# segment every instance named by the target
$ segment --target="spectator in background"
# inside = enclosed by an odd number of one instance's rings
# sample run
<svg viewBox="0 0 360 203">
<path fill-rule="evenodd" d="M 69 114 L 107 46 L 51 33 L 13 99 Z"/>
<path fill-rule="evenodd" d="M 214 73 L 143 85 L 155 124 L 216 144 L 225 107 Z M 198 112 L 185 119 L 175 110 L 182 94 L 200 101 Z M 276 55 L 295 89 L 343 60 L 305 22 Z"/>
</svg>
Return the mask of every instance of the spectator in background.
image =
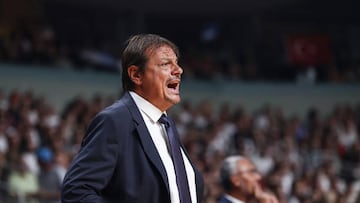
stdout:
<svg viewBox="0 0 360 203">
<path fill-rule="evenodd" d="M 10 170 L 6 162 L 6 151 L 3 146 L 5 146 L 1 143 L 1 139 L 0 141 L 0 203 L 3 202 L 6 196 L 7 192 L 7 179 L 10 172 Z M 1 138 L 1 133 L 0 135 L 0 140 Z"/>
<path fill-rule="evenodd" d="M 309 203 L 327 199 L 339 202 L 356 203 L 360 202 L 360 141 L 359 136 L 360 112 L 359 103 L 352 106 L 344 104 L 333 109 L 333 113 L 326 116 L 325 112 L 310 109 L 308 116 L 304 118 L 294 115 L 287 117 L 281 115 L 273 105 L 249 114 L 245 105 L 240 112 L 231 110 L 228 116 L 226 108 L 215 114 L 215 109 L 205 111 L 201 108 L 197 108 L 204 104 L 201 100 L 198 106 L 194 101 L 190 100 L 179 107 L 178 121 L 182 125 L 185 144 L 193 162 L 204 175 L 206 190 L 203 203 L 214 203 L 223 191 L 218 181 L 219 168 L 224 158 L 221 154 L 207 154 L 213 147 L 211 143 L 221 126 L 228 122 L 230 126 L 235 126 L 236 123 L 240 124 L 237 130 L 242 135 L 238 147 L 231 147 L 225 144 L 221 150 L 225 155 L 236 154 L 247 155 L 256 166 L 259 158 L 264 159 L 262 150 L 263 148 L 267 159 L 272 159 L 273 165 L 264 170 L 257 166 L 259 172 L 268 171 L 263 176 L 264 181 L 269 189 L 275 193 L 281 203 Z M 61 177 L 68 165 L 66 158 L 71 160 L 80 147 L 85 128 L 89 123 L 89 119 L 109 102 L 99 102 L 98 98 L 90 100 L 76 96 L 66 109 L 59 109 L 63 112 L 58 119 L 54 119 L 60 112 L 51 112 L 45 97 L 35 95 L 39 92 L 34 92 L 32 99 L 27 90 L 23 92 L 16 90 L 10 92 L 0 92 L 0 152 L 0 172 L 3 183 L 8 181 L 9 173 L 18 169 L 20 157 L 24 155 L 26 143 L 31 140 L 35 145 L 36 153 L 39 146 L 48 145 L 56 156 L 58 171 Z M 346 120 L 355 121 L 357 138 L 346 148 L 342 146 L 338 140 L 340 138 L 339 129 L 344 130 Z M 0 196 L 0 203 L 9 203 L 7 193 L 8 188 L 4 188 Z M 194 118 L 199 115 L 203 118 L 197 124 L 207 124 L 205 125 L 195 125 Z M 326 172 L 324 163 L 331 163 L 334 168 Z M 284 162 L 289 162 L 291 167 L 282 167 Z M 280 134 L 273 134 L 273 128 L 278 130 Z M 28 131 L 34 131 L 33 135 L 29 137 Z M 245 119 L 235 119 L 241 117 L 235 115 L 243 115 Z M 102 97 L 103 101 L 107 101 L 107 97 Z M 28 116 L 29 123 L 24 122 Z M 270 151 L 266 150 L 265 146 L 269 147 Z"/>
<path fill-rule="evenodd" d="M 39 187 L 39 183 L 36 174 L 30 171 L 28 167 L 23 159 L 19 157 L 17 157 L 17 163 L 19 164 L 15 169 L 10 172 L 8 180 L 8 191 L 11 197 L 15 198 L 19 201 L 23 201 L 25 200 L 29 203 L 38 203 L 38 201 L 34 198 L 32 196 L 33 193 L 38 191 Z"/>
<path fill-rule="evenodd" d="M 41 169 L 38 176 L 39 190 L 32 194 L 31 196 L 39 200 L 40 203 L 60 203 L 60 197 L 62 181 L 62 177 L 60 177 L 55 167 L 54 162 L 54 155 L 51 149 L 47 147 L 40 147 L 37 151 L 37 155 L 39 163 Z"/>
<path fill-rule="evenodd" d="M 224 189 L 225 193 L 219 200 L 218 203 L 248 203 L 252 202 L 269 203 L 278 203 L 278 201 L 274 195 L 264 190 L 261 175 L 258 173 L 254 164 L 244 157 L 238 155 L 232 156 L 226 158 L 223 163 L 220 171 L 220 175 L 221 183 Z"/>
</svg>

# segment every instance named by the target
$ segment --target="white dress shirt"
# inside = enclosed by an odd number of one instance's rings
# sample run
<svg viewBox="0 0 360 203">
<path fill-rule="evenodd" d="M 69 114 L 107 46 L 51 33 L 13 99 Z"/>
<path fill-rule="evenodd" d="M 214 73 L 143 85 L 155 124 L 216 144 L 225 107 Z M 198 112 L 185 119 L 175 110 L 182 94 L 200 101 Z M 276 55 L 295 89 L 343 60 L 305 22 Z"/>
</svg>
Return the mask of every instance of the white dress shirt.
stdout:
<svg viewBox="0 0 360 203">
<path fill-rule="evenodd" d="M 159 154 L 166 171 L 168 179 L 169 184 L 170 194 L 171 203 L 180 203 L 179 196 L 179 192 L 177 187 L 176 180 L 175 172 L 173 162 L 171 156 L 169 152 L 169 147 L 167 133 L 164 125 L 159 123 L 158 121 L 163 113 L 167 112 L 162 112 L 156 107 L 146 100 L 134 92 L 130 92 L 131 97 L 133 98 L 138 108 L 139 108 L 144 121 L 149 131 L 149 132 Z M 193 169 L 187 157 L 181 149 L 187 175 L 189 187 L 192 203 L 197 203 L 196 189 L 195 180 L 195 174 Z"/>
</svg>

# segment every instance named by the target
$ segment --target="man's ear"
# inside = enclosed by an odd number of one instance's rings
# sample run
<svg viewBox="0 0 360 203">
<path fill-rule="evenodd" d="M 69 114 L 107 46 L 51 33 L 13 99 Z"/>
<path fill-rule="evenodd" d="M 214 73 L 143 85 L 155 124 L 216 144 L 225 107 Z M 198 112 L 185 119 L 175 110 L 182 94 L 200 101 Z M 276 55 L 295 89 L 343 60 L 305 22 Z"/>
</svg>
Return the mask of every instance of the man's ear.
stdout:
<svg viewBox="0 0 360 203">
<path fill-rule="evenodd" d="M 139 67 L 134 65 L 132 65 L 128 68 L 127 72 L 128 70 L 129 79 L 130 77 L 131 81 L 137 85 L 140 85 L 142 82 L 141 72 L 139 71 Z"/>
</svg>

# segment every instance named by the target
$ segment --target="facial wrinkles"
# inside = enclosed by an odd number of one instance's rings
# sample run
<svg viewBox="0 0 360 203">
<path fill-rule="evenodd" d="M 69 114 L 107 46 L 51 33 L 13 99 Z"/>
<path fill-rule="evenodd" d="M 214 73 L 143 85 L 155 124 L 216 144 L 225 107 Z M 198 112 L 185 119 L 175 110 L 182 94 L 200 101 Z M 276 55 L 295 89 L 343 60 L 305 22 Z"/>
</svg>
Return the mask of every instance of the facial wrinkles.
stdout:
<svg viewBox="0 0 360 203">
<path fill-rule="evenodd" d="M 159 57 L 160 61 L 159 61 L 161 69 L 162 68 L 161 64 L 168 64 L 163 67 L 166 68 L 169 73 L 168 77 L 167 82 L 169 82 L 173 80 L 180 79 L 180 74 L 181 76 L 182 71 L 177 74 L 176 74 L 172 71 L 175 71 L 175 68 L 179 68 L 177 62 L 177 57 L 176 55 L 170 47 L 164 47 L 163 49 L 162 47 L 160 54 L 159 52 Z"/>
<path fill-rule="evenodd" d="M 144 96 L 151 102 L 159 108 L 163 110 L 168 108 L 172 104 L 177 103 L 173 93 L 169 93 L 168 84 L 179 78 L 179 74 L 173 74 L 174 66 L 177 66 L 177 56 L 170 47 L 164 46 L 156 49 L 149 53 L 149 59 L 147 65 L 148 67 L 146 71 L 145 77 L 147 82 L 144 83 L 142 89 L 146 92 Z"/>
</svg>

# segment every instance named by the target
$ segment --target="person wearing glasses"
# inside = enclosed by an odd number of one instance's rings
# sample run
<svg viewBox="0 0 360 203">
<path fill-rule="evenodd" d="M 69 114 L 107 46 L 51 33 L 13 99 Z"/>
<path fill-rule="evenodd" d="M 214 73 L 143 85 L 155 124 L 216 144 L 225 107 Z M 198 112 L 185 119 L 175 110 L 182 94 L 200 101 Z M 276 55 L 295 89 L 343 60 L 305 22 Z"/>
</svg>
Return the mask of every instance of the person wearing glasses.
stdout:
<svg viewBox="0 0 360 203">
<path fill-rule="evenodd" d="M 279 203 L 276 197 L 271 193 L 264 190 L 262 184 L 262 178 L 260 174 L 257 170 L 254 164 L 248 159 L 244 157 L 239 155 L 229 156 L 224 160 L 220 170 L 220 181 L 224 191 L 224 194 L 218 199 L 217 203 L 250 203 L 254 202 L 261 203 Z"/>
</svg>

